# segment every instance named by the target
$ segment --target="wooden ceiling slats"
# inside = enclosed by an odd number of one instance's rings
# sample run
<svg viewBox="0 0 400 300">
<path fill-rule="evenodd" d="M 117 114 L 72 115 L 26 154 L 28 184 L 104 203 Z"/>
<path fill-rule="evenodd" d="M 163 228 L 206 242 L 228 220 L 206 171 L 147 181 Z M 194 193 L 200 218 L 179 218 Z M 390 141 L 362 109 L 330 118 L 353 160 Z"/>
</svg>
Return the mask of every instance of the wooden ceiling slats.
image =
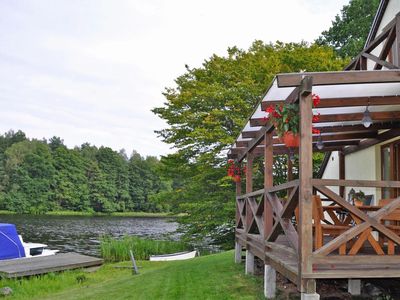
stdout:
<svg viewBox="0 0 400 300">
<path fill-rule="evenodd" d="M 371 106 L 390 105 L 396 105 L 400 104 L 400 96 L 396 95 L 390 96 L 383 96 L 361 97 L 356 97 L 334 98 L 320 98 L 321 101 L 317 108 L 325 108 L 346 107 L 367 106 L 367 105 Z M 277 100 L 270 101 L 264 101 L 260 104 L 263 111 L 270 105 L 282 104 L 285 101 Z"/>
</svg>

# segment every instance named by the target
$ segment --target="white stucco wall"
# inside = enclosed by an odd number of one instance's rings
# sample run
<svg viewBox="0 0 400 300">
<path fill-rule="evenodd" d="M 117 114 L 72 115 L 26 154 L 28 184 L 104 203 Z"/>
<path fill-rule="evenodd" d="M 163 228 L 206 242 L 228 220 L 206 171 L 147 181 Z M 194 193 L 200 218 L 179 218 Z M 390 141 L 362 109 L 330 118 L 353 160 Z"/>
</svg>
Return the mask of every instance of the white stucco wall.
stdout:
<svg viewBox="0 0 400 300">
<path fill-rule="evenodd" d="M 378 166 L 380 159 L 380 147 L 376 146 L 371 147 L 351 154 L 345 156 L 345 179 L 374 180 L 380 180 L 380 172 L 378 172 Z M 373 194 L 375 203 L 380 196 L 380 189 L 373 188 L 348 187 L 347 187 L 345 191 L 346 194 L 353 188 L 357 191 L 362 190 L 366 195 Z"/>
<path fill-rule="evenodd" d="M 325 179 L 339 179 L 339 159 L 338 152 L 336 151 L 334 152 L 332 152 L 330 158 L 323 175 L 322 178 Z M 339 194 L 339 187 L 330 187 L 331 190 L 338 194 Z"/>
</svg>

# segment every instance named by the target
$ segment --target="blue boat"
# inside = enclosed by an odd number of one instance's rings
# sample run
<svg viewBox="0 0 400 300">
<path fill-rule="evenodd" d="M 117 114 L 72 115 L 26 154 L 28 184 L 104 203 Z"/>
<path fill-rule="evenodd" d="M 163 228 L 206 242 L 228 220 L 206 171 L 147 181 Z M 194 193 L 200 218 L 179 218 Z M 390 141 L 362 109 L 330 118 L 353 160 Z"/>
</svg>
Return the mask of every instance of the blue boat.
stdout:
<svg viewBox="0 0 400 300">
<path fill-rule="evenodd" d="M 22 238 L 18 233 L 14 224 L 0 223 L 0 260 L 15 259 L 28 257 L 53 255 L 59 251 L 55 250 L 46 249 L 47 245 L 43 244 L 35 243 L 30 243 L 24 242 Z"/>
</svg>

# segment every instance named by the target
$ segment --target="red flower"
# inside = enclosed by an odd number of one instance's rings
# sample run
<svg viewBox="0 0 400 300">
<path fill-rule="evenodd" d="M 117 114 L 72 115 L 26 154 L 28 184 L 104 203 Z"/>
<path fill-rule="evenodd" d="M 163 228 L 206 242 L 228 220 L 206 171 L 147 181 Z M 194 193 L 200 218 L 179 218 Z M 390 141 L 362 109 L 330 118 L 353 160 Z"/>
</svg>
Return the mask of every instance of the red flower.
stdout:
<svg viewBox="0 0 400 300">
<path fill-rule="evenodd" d="M 273 117 L 276 118 L 281 118 L 282 117 L 278 112 L 274 111 L 273 113 Z"/>
<path fill-rule="evenodd" d="M 315 115 L 313 115 L 312 120 L 312 122 L 318 122 L 320 119 L 320 113 L 319 113 Z"/>
<path fill-rule="evenodd" d="M 268 113 L 273 113 L 275 111 L 275 107 L 273 105 L 269 105 L 271 106 L 267 107 L 265 111 Z"/>
<path fill-rule="evenodd" d="M 317 107 L 320 103 L 320 97 L 318 95 L 314 94 L 312 96 L 313 103 L 313 107 Z"/>
<path fill-rule="evenodd" d="M 321 131 L 319 129 L 313 128 L 312 129 L 312 133 L 315 134 L 320 134 Z"/>
</svg>

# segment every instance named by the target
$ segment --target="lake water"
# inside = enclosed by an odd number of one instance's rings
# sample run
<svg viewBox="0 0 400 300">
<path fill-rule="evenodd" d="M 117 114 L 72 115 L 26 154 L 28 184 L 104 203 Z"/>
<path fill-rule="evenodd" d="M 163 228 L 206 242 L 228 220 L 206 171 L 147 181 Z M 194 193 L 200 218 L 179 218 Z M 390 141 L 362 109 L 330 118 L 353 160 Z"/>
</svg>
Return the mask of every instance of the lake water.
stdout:
<svg viewBox="0 0 400 300">
<path fill-rule="evenodd" d="M 152 238 L 157 239 L 169 234 L 176 238 L 177 223 L 172 220 L 174 219 L 162 218 L 122 217 L 103 216 L 99 217 L 63 216 L 44 216 L 22 215 L 0 215 L 0 223 L 12 223 L 16 225 L 18 231 L 26 242 L 35 242 L 47 244 L 52 249 L 57 249 L 61 252 L 68 252 L 72 251 L 84 254 L 99 256 L 99 246 L 101 236 L 108 235 L 118 238 L 127 235 Z"/>
</svg>

